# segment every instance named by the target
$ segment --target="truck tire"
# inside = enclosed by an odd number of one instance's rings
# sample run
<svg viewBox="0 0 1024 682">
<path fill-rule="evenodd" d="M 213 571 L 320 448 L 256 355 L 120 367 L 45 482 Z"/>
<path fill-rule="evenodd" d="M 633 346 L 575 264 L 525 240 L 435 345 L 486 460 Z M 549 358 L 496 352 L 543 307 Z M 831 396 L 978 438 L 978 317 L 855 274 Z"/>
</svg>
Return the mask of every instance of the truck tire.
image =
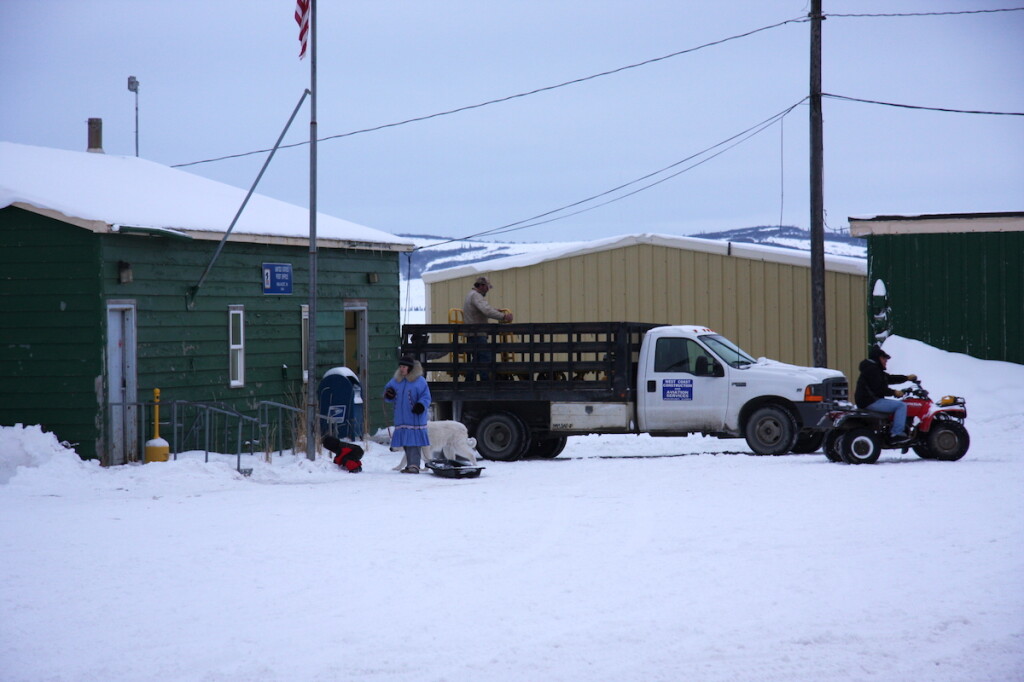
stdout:
<svg viewBox="0 0 1024 682">
<path fill-rule="evenodd" d="M 486 459 L 498 461 L 515 461 L 521 458 L 529 441 L 529 434 L 524 424 L 515 414 L 508 412 L 496 412 L 485 415 L 477 425 L 475 431 L 478 452 Z"/>
<path fill-rule="evenodd" d="M 536 458 L 555 458 L 562 452 L 567 442 L 567 437 L 563 436 L 552 437 L 539 439 L 535 438 L 531 440 L 531 443 L 526 454 L 527 457 Z"/>
<path fill-rule="evenodd" d="M 814 432 L 801 432 L 798 436 L 795 444 L 792 449 L 792 453 L 797 454 L 807 454 L 815 452 L 821 447 L 825 437 L 824 432 L 818 431 Z"/>
<path fill-rule="evenodd" d="M 776 405 L 769 405 L 757 409 L 748 420 L 745 427 L 746 442 L 756 455 L 782 455 L 791 451 L 797 439 L 798 433 L 795 418 L 785 409 Z"/>
<path fill-rule="evenodd" d="M 969 447 L 970 441 L 969 435 L 965 427 L 957 422 L 945 420 L 940 422 L 937 420 L 932 426 L 928 434 L 928 449 L 930 454 L 939 461 L 957 461 L 965 455 Z"/>
<path fill-rule="evenodd" d="M 876 432 L 870 427 L 859 427 L 847 431 L 840 442 L 840 451 L 844 461 L 849 464 L 874 464 L 878 460 L 882 450 L 880 438 Z"/>
</svg>

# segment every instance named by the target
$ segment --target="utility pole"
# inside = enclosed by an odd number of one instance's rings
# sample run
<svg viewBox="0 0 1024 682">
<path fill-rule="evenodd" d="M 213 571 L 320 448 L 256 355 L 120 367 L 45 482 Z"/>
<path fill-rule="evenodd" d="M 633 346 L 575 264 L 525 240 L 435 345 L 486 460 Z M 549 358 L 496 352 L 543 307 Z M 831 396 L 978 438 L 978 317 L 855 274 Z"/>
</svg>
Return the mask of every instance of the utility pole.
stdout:
<svg viewBox="0 0 1024 682">
<path fill-rule="evenodd" d="M 827 367 L 824 247 L 823 159 L 823 133 L 821 67 L 821 38 L 822 0 L 812 0 L 811 18 L 810 87 L 810 214 L 811 269 L 812 334 L 813 362 L 816 367 Z"/>
</svg>

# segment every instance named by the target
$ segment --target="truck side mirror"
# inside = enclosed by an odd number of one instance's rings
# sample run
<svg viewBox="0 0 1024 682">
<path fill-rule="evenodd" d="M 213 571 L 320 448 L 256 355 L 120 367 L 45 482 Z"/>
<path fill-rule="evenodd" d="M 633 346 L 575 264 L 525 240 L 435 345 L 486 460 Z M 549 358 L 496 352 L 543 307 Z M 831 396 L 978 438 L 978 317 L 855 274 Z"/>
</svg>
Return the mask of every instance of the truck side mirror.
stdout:
<svg viewBox="0 0 1024 682">
<path fill-rule="evenodd" d="M 714 377 L 724 377 L 725 373 L 724 366 L 716 361 L 713 366 L 713 370 L 712 373 Z"/>
</svg>

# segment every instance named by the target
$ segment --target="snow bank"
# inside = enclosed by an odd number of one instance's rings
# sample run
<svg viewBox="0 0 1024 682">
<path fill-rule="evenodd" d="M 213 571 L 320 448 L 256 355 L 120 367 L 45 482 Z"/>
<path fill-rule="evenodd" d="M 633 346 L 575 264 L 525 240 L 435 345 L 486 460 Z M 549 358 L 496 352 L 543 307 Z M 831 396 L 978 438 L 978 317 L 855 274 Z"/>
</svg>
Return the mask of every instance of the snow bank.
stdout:
<svg viewBox="0 0 1024 682">
<path fill-rule="evenodd" d="M 63 471 L 75 475 L 81 474 L 86 470 L 97 465 L 82 461 L 75 451 L 61 444 L 52 433 L 44 432 L 39 425 L 25 426 L 18 424 L 11 427 L 0 427 L 0 484 L 5 484 L 23 468 L 33 468 L 46 467 L 48 475 L 60 475 Z"/>
<path fill-rule="evenodd" d="M 896 374 L 916 374 L 934 401 L 947 394 L 966 398 L 967 414 L 968 431 L 984 430 L 987 426 L 998 424 L 1001 429 L 1024 429 L 1024 365 L 1006 362 L 977 360 L 968 355 L 941 350 L 919 341 L 893 335 L 884 342 L 883 347 L 892 357 L 888 364 L 888 372 Z"/>
</svg>

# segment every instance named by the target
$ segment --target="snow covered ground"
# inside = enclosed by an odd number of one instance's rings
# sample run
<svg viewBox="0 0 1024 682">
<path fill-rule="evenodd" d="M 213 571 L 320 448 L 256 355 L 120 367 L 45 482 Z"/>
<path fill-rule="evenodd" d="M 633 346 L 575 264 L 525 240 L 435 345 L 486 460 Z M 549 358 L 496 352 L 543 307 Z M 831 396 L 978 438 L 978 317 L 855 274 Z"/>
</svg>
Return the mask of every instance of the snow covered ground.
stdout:
<svg viewBox="0 0 1024 682">
<path fill-rule="evenodd" d="M 894 336 L 886 342 L 893 372 L 917 372 L 933 395 L 966 395 L 972 448 L 961 462 L 943 463 L 887 451 L 877 466 L 830 465 L 822 455 L 753 457 L 741 441 L 626 436 L 572 438 L 563 455 L 552 461 L 490 462 L 479 479 L 453 480 L 391 471 L 401 455 L 370 443 L 362 474 L 345 474 L 324 458 L 313 462 L 292 455 L 243 463 L 255 469 L 248 479 L 234 472 L 234 457 L 205 465 L 197 452 L 173 462 L 105 468 L 81 461 L 36 427 L 0 427 L 0 678 L 6 682 L 52 680 L 383 681 L 660 680 L 939 680 L 1024 680 L 1024 367 L 947 353 Z"/>
</svg>

